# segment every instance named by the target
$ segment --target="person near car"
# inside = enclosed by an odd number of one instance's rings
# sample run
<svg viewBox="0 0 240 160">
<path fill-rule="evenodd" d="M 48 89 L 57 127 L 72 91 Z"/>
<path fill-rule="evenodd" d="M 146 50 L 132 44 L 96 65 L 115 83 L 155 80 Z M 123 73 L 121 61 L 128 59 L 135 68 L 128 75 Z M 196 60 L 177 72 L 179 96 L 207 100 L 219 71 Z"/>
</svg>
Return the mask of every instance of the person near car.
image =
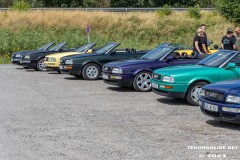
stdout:
<svg viewBox="0 0 240 160">
<path fill-rule="evenodd" d="M 221 46 L 222 44 L 222 49 L 231 50 L 236 50 L 236 38 L 233 34 L 233 30 L 230 28 L 227 29 L 227 34 L 223 37 L 221 43 L 222 41 Z"/>
<path fill-rule="evenodd" d="M 200 28 L 197 30 L 197 33 L 194 38 L 193 43 L 193 51 L 198 53 L 199 54 L 204 54 L 208 53 L 206 49 L 205 39 L 204 36 L 204 30 Z"/>
<path fill-rule="evenodd" d="M 201 24 L 199 28 L 203 30 L 204 32 L 204 40 L 205 46 L 203 46 L 204 51 L 207 51 L 204 53 L 209 53 L 210 52 L 208 48 L 208 41 L 206 31 L 206 25 L 205 24 Z"/>
<path fill-rule="evenodd" d="M 240 27 L 237 27 L 235 31 L 236 33 L 236 47 L 239 52 L 240 50 Z"/>
</svg>

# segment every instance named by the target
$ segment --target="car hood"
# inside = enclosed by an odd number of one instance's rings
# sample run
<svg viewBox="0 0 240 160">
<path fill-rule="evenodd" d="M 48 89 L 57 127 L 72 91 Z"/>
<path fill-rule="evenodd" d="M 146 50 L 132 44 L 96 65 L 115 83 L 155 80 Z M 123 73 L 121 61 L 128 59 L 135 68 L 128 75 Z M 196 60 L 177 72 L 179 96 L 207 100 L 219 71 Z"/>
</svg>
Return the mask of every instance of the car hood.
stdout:
<svg viewBox="0 0 240 160">
<path fill-rule="evenodd" d="M 235 80 L 225 81 L 224 81 L 209 85 L 205 86 L 204 87 L 205 90 L 215 91 L 224 92 L 229 92 L 233 93 L 240 94 L 240 79 Z"/>
<path fill-rule="evenodd" d="M 140 66 L 151 63 L 152 62 L 157 60 L 146 60 L 138 59 L 134 59 L 132 60 L 127 60 L 112 62 L 105 65 L 105 66 L 112 67 L 125 67 L 137 65 L 142 65 Z"/>
<path fill-rule="evenodd" d="M 59 52 L 61 53 L 57 53 L 51 54 L 45 57 L 49 57 L 47 58 L 52 57 L 59 59 L 63 57 L 68 56 L 80 54 L 84 54 L 81 52 Z"/>
<path fill-rule="evenodd" d="M 50 51 L 46 50 L 48 51 L 41 50 L 37 50 L 35 51 L 29 52 L 24 55 L 35 55 L 45 53 L 50 53 L 54 51 Z"/>
<path fill-rule="evenodd" d="M 176 83 L 185 84 L 190 84 L 195 81 L 201 79 L 201 80 L 205 80 L 211 83 L 212 83 L 216 82 L 220 80 L 220 72 L 221 70 L 219 68 L 202 66 L 196 65 L 184 65 L 180 66 L 175 66 L 158 69 L 153 72 L 162 76 L 169 76 L 174 77 Z"/>
<path fill-rule="evenodd" d="M 167 67 L 155 70 L 155 73 L 165 75 L 173 75 L 189 73 L 191 74 L 196 73 L 205 73 L 202 71 L 206 71 L 211 72 L 211 70 L 215 70 L 216 69 L 215 67 L 211 67 L 196 65 L 184 65 L 180 66 L 175 66 Z M 189 72 L 190 71 L 192 72 Z"/>
<path fill-rule="evenodd" d="M 24 51 L 20 51 L 12 53 L 16 55 L 17 54 L 23 55 L 21 54 L 23 54 L 34 51 L 32 50 L 28 50 Z"/>
<path fill-rule="evenodd" d="M 72 55 L 63 57 L 62 59 L 74 59 L 72 60 L 76 59 L 80 59 L 89 57 L 98 56 L 102 54 L 96 54 L 92 53 L 90 54 L 86 53 L 84 54 Z"/>
</svg>

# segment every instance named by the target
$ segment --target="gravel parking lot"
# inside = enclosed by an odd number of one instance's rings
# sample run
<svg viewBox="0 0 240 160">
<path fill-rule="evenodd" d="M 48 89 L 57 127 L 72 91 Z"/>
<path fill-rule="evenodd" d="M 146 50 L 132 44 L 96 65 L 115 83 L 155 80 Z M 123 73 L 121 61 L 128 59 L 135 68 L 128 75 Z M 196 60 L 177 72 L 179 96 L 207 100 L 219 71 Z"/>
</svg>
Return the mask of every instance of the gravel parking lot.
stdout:
<svg viewBox="0 0 240 160">
<path fill-rule="evenodd" d="M 205 116 L 200 112 L 199 108 L 190 106 L 184 100 L 176 100 L 159 96 L 153 93 L 139 93 L 131 89 L 114 87 L 104 84 L 101 80 L 97 81 L 88 81 L 76 79 L 70 76 L 52 73 L 40 72 L 32 70 L 26 70 L 14 65 L 0 65 L 0 160 L 50 160 L 54 159 L 63 160 L 112 160 L 131 159 L 135 160 L 192 159 L 239 159 L 240 125 L 219 122 Z"/>
</svg>

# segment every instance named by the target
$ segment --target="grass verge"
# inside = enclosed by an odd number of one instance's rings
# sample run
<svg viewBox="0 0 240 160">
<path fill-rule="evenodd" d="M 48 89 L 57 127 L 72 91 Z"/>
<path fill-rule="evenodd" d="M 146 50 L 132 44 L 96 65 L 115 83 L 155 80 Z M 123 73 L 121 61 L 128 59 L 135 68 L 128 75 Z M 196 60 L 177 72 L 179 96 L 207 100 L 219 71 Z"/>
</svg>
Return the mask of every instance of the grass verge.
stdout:
<svg viewBox="0 0 240 160">
<path fill-rule="evenodd" d="M 208 26 L 207 31 L 208 39 L 214 41 L 214 43 L 220 44 L 221 38 L 225 33 L 227 28 L 232 28 L 236 27 L 235 24 L 224 21 L 222 16 L 214 12 L 206 11 L 201 11 L 201 18 L 199 19 L 190 18 L 186 12 L 175 12 L 168 16 L 159 16 L 155 13 L 116 13 L 94 12 L 64 11 L 36 11 L 18 12 L 8 11 L 0 13 L 0 43 L 2 44 L 0 47 L 0 55 L 11 53 L 16 51 L 34 49 L 50 41 L 58 42 L 65 41 L 69 43 L 69 47 L 79 46 L 87 42 L 87 38 L 85 30 L 87 24 L 91 25 L 91 41 L 97 43 L 98 47 L 110 41 L 116 41 L 121 43 L 122 47 L 126 47 L 140 49 L 150 49 L 163 42 L 180 43 L 188 46 L 192 46 L 192 41 L 196 31 L 200 24 L 204 23 Z"/>
</svg>

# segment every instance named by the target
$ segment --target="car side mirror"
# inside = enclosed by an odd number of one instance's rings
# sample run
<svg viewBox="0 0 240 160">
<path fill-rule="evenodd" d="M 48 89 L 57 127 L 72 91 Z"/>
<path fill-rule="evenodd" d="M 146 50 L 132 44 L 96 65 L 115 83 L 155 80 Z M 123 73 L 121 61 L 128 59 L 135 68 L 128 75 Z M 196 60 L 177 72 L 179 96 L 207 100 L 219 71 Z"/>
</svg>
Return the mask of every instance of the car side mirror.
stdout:
<svg viewBox="0 0 240 160">
<path fill-rule="evenodd" d="M 175 58 L 172 56 L 167 56 L 165 60 L 165 62 L 169 62 L 173 60 Z"/>
<path fill-rule="evenodd" d="M 226 68 L 227 70 L 230 69 L 236 68 L 236 64 L 234 63 L 228 63 L 227 67 Z"/>
</svg>

